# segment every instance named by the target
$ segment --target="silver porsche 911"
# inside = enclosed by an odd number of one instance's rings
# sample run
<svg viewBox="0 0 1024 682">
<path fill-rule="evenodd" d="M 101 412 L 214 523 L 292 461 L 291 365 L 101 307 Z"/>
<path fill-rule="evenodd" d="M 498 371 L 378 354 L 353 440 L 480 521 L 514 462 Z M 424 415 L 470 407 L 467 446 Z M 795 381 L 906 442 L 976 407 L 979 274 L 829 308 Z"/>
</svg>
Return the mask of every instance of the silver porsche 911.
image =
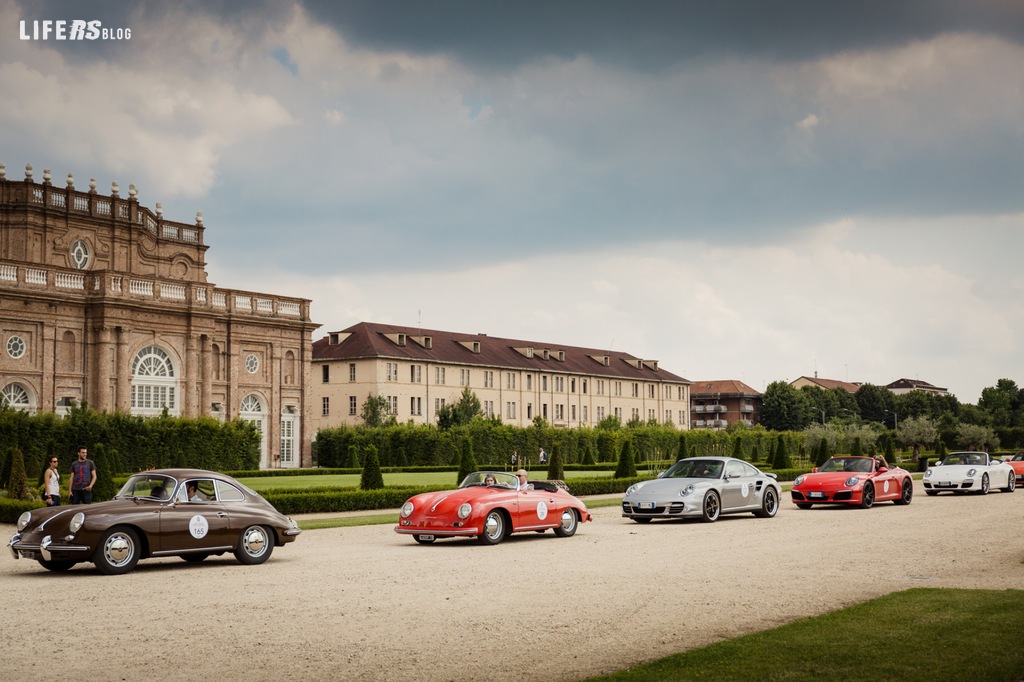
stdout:
<svg viewBox="0 0 1024 682">
<path fill-rule="evenodd" d="M 628 488 L 622 503 L 622 516 L 644 524 L 655 518 L 700 518 L 706 522 L 714 522 L 723 514 L 751 512 L 757 517 L 770 518 L 775 516 L 779 507 L 781 489 L 774 473 L 764 473 L 746 461 L 730 457 L 699 457 L 682 459 L 654 479 L 637 483 Z"/>
</svg>

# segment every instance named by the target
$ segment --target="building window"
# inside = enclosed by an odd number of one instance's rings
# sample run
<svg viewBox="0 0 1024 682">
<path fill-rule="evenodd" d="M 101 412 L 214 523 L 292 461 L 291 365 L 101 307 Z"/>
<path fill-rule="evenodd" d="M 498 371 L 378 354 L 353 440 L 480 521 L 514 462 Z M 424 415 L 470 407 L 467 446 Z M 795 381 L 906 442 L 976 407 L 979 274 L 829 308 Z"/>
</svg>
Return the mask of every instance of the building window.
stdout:
<svg viewBox="0 0 1024 682">
<path fill-rule="evenodd" d="M 526 389 L 528 390 L 532 390 L 532 375 L 528 374 L 526 376 Z"/>
<path fill-rule="evenodd" d="M 574 422 L 576 421 L 576 405 L 571 405 L 570 408 L 570 420 Z"/>
<path fill-rule="evenodd" d="M 621 407 L 617 407 L 615 408 L 614 409 L 614 415 L 621 423 L 622 419 L 622 409 Z"/>
<path fill-rule="evenodd" d="M 543 391 L 547 391 L 548 383 L 548 376 L 544 374 L 541 378 L 541 390 Z"/>
<path fill-rule="evenodd" d="M 435 378 L 434 383 L 437 385 L 443 385 L 446 383 L 445 378 L 445 367 L 435 367 Z"/>
<path fill-rule="evenodd" d="M 6 346 L 9 356 L 14 359 L 19 359 L 25 354 L 26 345 L 22 337 L 13 334 L 8 340 Z"/>
<path fill-rule="evenodd" d="M 494 384 L 494 371 L 484 371 L 484 388 L 493 388 Z"/>
<path fill-rule="evenodd" d="M 557 404 L 554 406 L 555 410 L 555 420 L 560 422 L 564 420 L 564 404 Z"/>
<path fill-rule="evenodd" d="M 259 367 L 259 358 L 254 354 L 249 354 L 246 358 L 245 363 L 245 367 L 248 373 L 254 374 L 258 371 Z"/>
<path fill-rule="evenodd" d="M 484 400 L 482 406 L 482 410 L 484 417 L 490 418 L 494 416 L 494 401 Z"/>
<path fill-rule="evenodd" d="M 587 394 L 588 392 L 588 380 L 582 378 L 581 383 L 581 390 L 582 394 Z"/>
<path fill-rule="evenodd" d="M 549 418 L 548 417 L 548 404 L 546 403 L 542 403 L 542 414 L 541 416 L 545 419 Z"/>
<path fill-rule="evenodd" d="M 655 385 L 653 384 L 649 384 L 648 387 L 648 397 L 652 399 L 656 398 L 655 397 Z"/>
<path fill-rule="evenodd" d="M 445 399 L 439 398 L 435 398 L 435 415 L 441 408 L 445 406 Z"/>
<path fill-rule="evenodd" d="M 459 386 L 470 386 L 470 370 L 466 369 L 460 369 L 460 375 Z M 486 371 L 485 376 L 486 378 Z"/>
<path fill-rule="evenodd" d="M 349 382 L 356 382 L 356 363 L 349 363 Z"/>
<path fill-rule="evenodd" d="M 388 396 L 387 398 L 389 409 L 389 414 L 396 415 L 398 414 L 398 396 Z"/>
<path fill-rule="evenodd" d="M 648 421 L 652 421 L 655 420 L 655 411 L 653 408 L 649 408 L 648 411 Z"/>
<path fill-rule="evenodd" d="M 328 383 L 330 379 L 330 366 L 325 364 L 326 365 L 322 365 L 322 383 Z"/>
<path fill-rule="evenodd" d="M 506 381 L 506 389 L 516 389 L 516 375 L 511 372 L 507 374 Z"/>
<path fill-rule="evenodd" d="M 165 407 L 171 415 L 178 416 L 178 407 L 176 396 L 178 384 L 173 365 L 168 355 L 157 346 L 148 346 L 139 351 L 132 364 L 131 403 L 131 413 L 138 415 L 160 415 Z"/>
<path fill-rule="evenodd" d="M 575 378 L 571 378 L 573 379 L 570 379 L 570 392 L 572 393 L 576 393 L 576 382 Z"/>
<path fill-rule="evenodd" d="M 604 380 L 597 380 L 596 395 L 604 395 Z"/>
<path fill-rule="evenodd" d="M 422 414 L 422 397 L 410 397 L 410 414 L 418 416 Z"/>
<path fill-rule="evenodd" d="M 27 389 L 23 386 L 17 383 L 10 383 L 3 387 L 2 391 L 0 391 L 0 406 L 6 407 L 11 409 L 25 411 L 30 413 L 34 411 L 31 398 Z"/>
<path fill-rule="evenodd" d="M 617 380 L 614 384 L 614 394 L 617 398 L 622 396 L 622 382 Z"/>
<path fill-rule="evenodd" d="M 267 450 L 265 420 L 265 413 L 262 400 L 256 394 L 249 394 L 244 397 L 239 406 L 239 418 L 253 425 L 260 437 L 261 466 L 265 466 Z"/>
<path fill-rule="evenodd" d="M 349 396 L 349 415 L 353 416 L 357 415 L 357 400 L 356 396 Z"/>
<path fill-rule="evenodd" d="M 398 379 L 398 363 L 386 363 L 386 382 L 396 382 Z"/>
<path fill-rule="evenodd" d="M 294 462 L 295 440 L 295 416 L 290 414 L 282 417 L 281 423 L 280 448 L 280 460 L 281 466 L 291 466 Z"/>
<path fill-rule="evenodd" d="M 506 402 L 506 418 L 511 420 L 516 419 L 516 402 Z"/>
<path fill-rule="evenodd" d="M 635 407 L 631 409 L 631 420 L 634 421 L 638 421 L 640 417 L 639 412 L 639 408 Z"/>
<path fill-rule="evenodd" d="M 665 410 L 665 422 L 667 423 L 672 421 L 671 414 L 671 410 Z"/>
<path fill-rule="evenodd" d="M 556 392 L 564 392 L 564 377 L 556 376 L 553 381 L 553 390 Z"/>
<path fill-rule="evenodd" d="M 422 383 L 422 366 L 418 365 L 410 365 L 410 383 Z"/>
<path fill-rule="evenodd" d="M 77 269 L 83 270 L 88 266 L 90 258 L 90 252 L 88 246 L 85 241 L 80 239 L 74 241 L 71 247 L 70 254 L 72 265 Z"/>
<path fill-rule="evenodd" d="M 527 403 L 526 412 L 526 416 L 527 420 L 532 421 L 533 416 L 532 403 Z"/>
<path fill-rule="evenodd" d="M 329 416 L 330 412 L 330 397 L 322 397 L 322 416 Z"/>
<path fill-rule="evenodd" d="M 639 384 L 635 382 L 632 382 L 631 387 L 631 393 L 633 398 L 639 397 Z"/>
<path fill-rule="evenodd" d="M 584 405 L 582 408 L 582 421 L 585 423 L 589 423 L 588 420 L 588 406 Z"/>
</svg>

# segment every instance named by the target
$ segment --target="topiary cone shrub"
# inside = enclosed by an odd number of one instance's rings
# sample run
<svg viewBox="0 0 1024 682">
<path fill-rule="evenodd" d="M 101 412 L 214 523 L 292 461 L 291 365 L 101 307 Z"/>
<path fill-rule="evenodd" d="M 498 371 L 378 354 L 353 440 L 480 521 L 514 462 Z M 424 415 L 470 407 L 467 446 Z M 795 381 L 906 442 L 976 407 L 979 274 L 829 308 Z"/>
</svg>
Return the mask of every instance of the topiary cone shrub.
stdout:
<svg viewBox="0 0 1024 682">
<path fill-rule="evenodd" d="M 365 463 L 361 474 L 360 489 L 365 490 L 370 490 L 381 489 L 385 487 L 379 461 L 377 447 L 373 445 L 367 445 L 365 452 Z"/>
<path fill-rule="evenodd" d="M 550 480 L 560 480 L 564 479 L 564 474 L 562 460 L 560 442 L 555 442 L 552 446 L 552 451 L 549 459 L 547 477 Z"/>
<path fill-rule="evenodd" d="M 622 444 L 620 451 L 618 462 L 614 477 L 617 478 L 631 478 L 636 477 L 637 473 L 635 462 L 636 460 L 636 453 L 631 439 L 626 439 Z"/>
<path fill-rule="evenodd" d="M 478 466 L 473 453 L 473 445 L 471 440 L 467 435 L 461 440 L 460 457 L 456 485 L 459 485 L 464 478 L 469 474 L 478 470 Z"/>
</svg>

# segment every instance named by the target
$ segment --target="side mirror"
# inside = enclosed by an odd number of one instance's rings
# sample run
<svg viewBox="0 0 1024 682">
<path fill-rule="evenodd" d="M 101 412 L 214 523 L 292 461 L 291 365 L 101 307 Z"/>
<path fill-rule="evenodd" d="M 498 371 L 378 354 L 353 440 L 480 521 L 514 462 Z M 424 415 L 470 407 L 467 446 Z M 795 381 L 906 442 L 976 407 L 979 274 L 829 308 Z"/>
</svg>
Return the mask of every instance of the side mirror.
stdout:
<svg viewBox="0 0 1024 682">
<path fill-rule="evenodd" d="M 887 472 L 889 470 L 888 468 L 883 466 L 878 469 L 878 472 L 879 474 Z"/>
<path fill-rule="evenodd" d="M 812 470 L 812 473 L 817 473 L 818 471 L 818 467 L 814 467 Z"/>
</svg>

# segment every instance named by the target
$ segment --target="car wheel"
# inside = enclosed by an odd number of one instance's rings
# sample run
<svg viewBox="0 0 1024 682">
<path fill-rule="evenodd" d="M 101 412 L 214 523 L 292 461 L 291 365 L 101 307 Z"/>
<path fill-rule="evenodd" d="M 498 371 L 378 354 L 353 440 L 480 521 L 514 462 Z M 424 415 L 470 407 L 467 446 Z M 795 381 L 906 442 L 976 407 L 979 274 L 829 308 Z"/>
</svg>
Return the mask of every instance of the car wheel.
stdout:
<svg viewBox="0 0 1024 682">
<path fill-rule="evenodd" d="M 644 524 L 649 523 L 653 520 L 649 517 L 631 517 L 633 521 Z"/>
<path fill-rule="evenodd" d="M 717 492 L 713 490 L 709 490 L 704 497 L 702 508 L 702 520 L 709 523 L 717 520 L 721 512 L 721 503 Z"/>
<path fill-rule="evenodd" d="M 414 539 L 417 543 L 422 544 L 432 544 L 435 540 L 435 536 L 421 535 L 413 535 Z"/>
<path fill-rule="evenodd" d="M 864 486 L 862 491 L 861 508 L 865 509 L 872 508 L 874 501 L 874 489 L 873 484 L 867 482 Z"/>
<path fill-rule="evenodd" d="M 578 527 L 578 518 L 575 509 L 570 508 L 563 511 L 560 524 L 554 528 L 555 534 L 559 537 L 570 537 L 575 534 Z"/>
<path fill-rule="evenodd" d="M 39 559 L 38 562 L 42 567 L 50 571 L 57 572 L 65 572 L 74 566 L 76 562 L 74 561 L 59 561 Z"/>
<path fill-rule="evenodd" d="M 907 505 L 911 503 L 913 494 L 913 483 L 909 477 L 903 480 L 900 498 L 895 500 L 895 504 L 900 505 Z"/>
<path fill-rule="evenodd" d="M 494 545 L 499 543 L 503 540 L 505 532 L 505 519 L 501 512 L 496 510 L 493 510 L 487 514 L 485 519 L 482 532 L 478 537 L 479 542 L 483 544 Z"/>
<path fill-rule="evenodd" d="M 1016 481 L 1015 476 L 1012 471 L 1008 476 L 1007 481 L 1007 485 L 1002 490 L 1010 493 L 1014 492 L 1016 485 Z"/>
<path fill-rule="evenodd" d="M 931 496 L 936 496 L 938 495 L 938 491 L 928 490 L 926 490 L 926 495 Z"/>
<path fill-rule="evenodd" d="M 979 492 L 982 496 L 988 493 L 990 488 L 990 483 L 989 478 L 987 473 L 984 473 L 981 482 L 981 487 Z"/>
<path fill-rule="evenodd" d="M 253 525 L 246 528 L 240 535 L 238 545 L 234 552 L 236 559 L 241 563 L 247 565 L 256 565 L 265 562 L 271 555 L 273 548 L 273 540 L 265 526 Z"/>
<path fill-rule="evenodd" d="M 115 575 L 127 573 L 134 569 L 139 559 L 140 545 L 138 537 L 135 531 L 129 528 L 115 527 L 105 532 L 102 536 L 94 554 L 94 563 L 100 572 L 107 575 Z"/>
<path fill-rule="evenodd" d="M 198 563 L 203 561 L 208 558 L 209 554 L 203 553 L 191 553 L 182 555 L 181 554 L 181 558 L 187 562 L 192 563 Z"/>
<path fill-rule="evenodd" d="M 765 490 L 762 499 L 762 504 L 760 510 L 753 512 L 755 516 L 761 518 L 771 518 L 775 516 L 779 507 L 779 497 L 774 487 L 768 486 Z"/>
<path fill-rule="evenodd" d="M 805 503 L 797 502 L 799 503 L 795 503 L 798 508 L 803 509 L 811 509 L 813 505 L 810 503 Z"/>
</svg>

